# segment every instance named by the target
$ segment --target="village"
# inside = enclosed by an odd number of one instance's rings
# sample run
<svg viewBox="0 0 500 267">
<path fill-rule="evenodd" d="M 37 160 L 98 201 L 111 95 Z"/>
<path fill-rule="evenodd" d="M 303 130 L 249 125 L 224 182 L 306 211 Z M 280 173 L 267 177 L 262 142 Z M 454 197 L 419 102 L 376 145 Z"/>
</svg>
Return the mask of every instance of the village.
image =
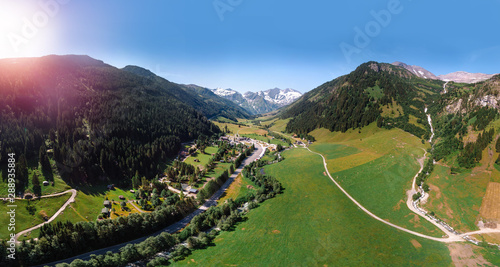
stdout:
<svg viewBox="0 0 500 267">
<path fill-rule="evenodd" d="M 152 203 L 160 204 L 166 199 L 158 195 L 164 188 L 168 192 L 161 194 L 171 196 L 174 194 L 182 198 L 189 198 L 201 200 L 199 194 L 207 185 L 211 181 L 216 181 L 219 176 L 230 176 L 241 162 L 242 155 L 247 153 L 255 146 L 263 147 L 262 151 L 255 160 L 262 158 L 265 155 L 266 151 L 273 152 L 279 149 L 277 145 L 264 142 L 246 137 L 228 135 L 220 137 L 216 140 L 202 144 L 194 142 L 184 143 L 176 158 L 160 177 L 159 176 L 157 181 L 148 181 L 146 185 L 142 180 L 140 185 L 129 190 L 134 196 L 133 198 L 120 195 L 118 202 L 106 198 L 103 202 L 100 219 L 110 218 L 111 214 L 119 209 L 127 211 L 128 204 L 132 205 L 132 209 L 128 208 L 129 213 L 135 208 L 138 212 L 150 212 L 157 206 Z M 114 185 L 107 185 L 109 191 L 115 190 Z"/>
</svg>

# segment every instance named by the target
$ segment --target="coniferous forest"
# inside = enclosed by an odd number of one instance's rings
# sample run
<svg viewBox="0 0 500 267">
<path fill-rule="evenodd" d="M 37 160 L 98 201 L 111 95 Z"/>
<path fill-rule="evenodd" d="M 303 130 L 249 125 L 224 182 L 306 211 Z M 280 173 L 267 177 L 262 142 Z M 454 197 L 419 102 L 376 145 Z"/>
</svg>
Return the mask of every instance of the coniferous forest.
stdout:
<svg viewBox="0 0 500 267">
<path fill-rule="evenodd" d="M 7 59 L 0 61 L 0 128 L 2 139 L 0 147 L 0 166 L 5 166 L 7 152 L 15 152 L 19 159 L 37 160 L 47 165 L 47 153 L 52 153 L 58 167 L 63 177 L 72 183 L 92 183 L 108 177 L 116 181 L 126 183 L 138 171 L 141 176 L 151 177 L 162 171 L 161 163 L 175 156 L 182 142 L 216 134 L 221 131 L 208 120 L 204 114 L 183 101 L 182 90 L 174 86 L 167 88 L 155 80 L 110 66 L 86 56 L 49 56 L 35 59 Z M 22 185 L 27 183 L 20 174 L 17 190 L 22 190 Z"/>
<path fill-rule="evenodd" d="M 361 128 L 377 120 L 377 126 L 388 128 L 398 127 L 419 137 L 426 138 L 429 134 L 429 130 L 415 125 L 409 122 L 410 115 L 416 117 L 418 121 L 426 127 L 424 109 L 424 99 L 428 97 L 424 90 L 433 90 L 440 87 L 439 82 L 425 80 L 416 76 L 402 68 L 387 64 L 372 62 L 368 62 L 361 65 L 351 73 L 326 83 L 307 93 L 303 97 L 293 104 L 281 114 L 282 119 L 291 118 L 285 130 L 299 134 L 305 134 L 317 128 L 323 127 L 333 131 L 345 132 L 349 129 Z M 383 107 L 393 105 L 396 102 L 401 108 L 395 116 L 382 116 Z"/>
</svg>

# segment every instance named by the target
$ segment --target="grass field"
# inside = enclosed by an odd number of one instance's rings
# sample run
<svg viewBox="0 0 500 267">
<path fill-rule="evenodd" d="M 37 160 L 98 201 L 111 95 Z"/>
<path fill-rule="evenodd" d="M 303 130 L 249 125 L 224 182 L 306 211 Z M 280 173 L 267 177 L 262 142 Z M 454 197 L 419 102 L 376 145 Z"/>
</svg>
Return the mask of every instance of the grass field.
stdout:
<svg viewBox="0 0 500 267">
<path fill-rule="evenodd" d="M 205 153 L 201 153 L 200 151 L 195 152 L 195 154 L 186 158 L 184 162 L 188 164 L 190 164 L 201 169 L 205 168 L 204 167 L 208 162 L 211 157 L 212 159 L 212 154 L 217 152 L 219 148 L 211 146 L 205 149 Z M 197 162 L 193 161 L 196 159 L 200 160 Z"/>
<path fill-rule="evenodd" d="M 255 126 L 251 127 L 247 126 L 243 126 L 230 123 L 224 123 L 214 122 L 215 126 L 216 125 L 222 130 L 227 126 L 228 129 L 232 135 L 239 133 L 240 135 L 247 134 L 257 134 L 262 135 L 267 134 L 267 131 L 256 127 Z"/>
<path fill-rule="evenodd" d="M 492 220 L 498 223 L 500 222 L 500 183 L 489 183 L 487 189 L 486 194 L 484 198 L 480 210 L 480 214 L 482 218 L 488 220 Z"/>
<path fill-rule="evenodd" d="M 51 176 L 52 176 L 54 182 L 54 186 L 51 185 L 47 186 L 41 186 L 42 191 L 42 195 L 47 195 L 62 192 L 67 190 L 71 188 L 66 182 L 62 180 L 60 176 L 57 172 L 55 168 L 53 168 L 53 172 Z M 30 161 L 28 164 L 28 173 L 29 177 L 28 180 L 29 184 L 28 184 L 27 188 L 31 190 L 32 188 L 32 178 L 34 173 L 37 173 L 40 183 L 46 180 L 52 181 L 49 177 L 45 177 L 38 163 L 39 162 Z M 0 197 L 6 197 L 7 195 L 8 184 L 0 178 Z M 2 169 L 5 168 L 0 168 L 0 177 L 2 177 Z M 53 160 L 50 160 L 52 165 L 55 164 Z"/>
<path fill-rule="evenodd" d="M 430 211 L 434 211 L 438 217 L 442 219 L 459 231 L 464 232 L 478 230 L 476 224 L 480 217 L 480 208 L 488 186 L 489 182 L 499 182 L 500 173 L 493 165 L 494 159 L 495 161 L 499 153 L 493 153 L 490 155 L 487 148 L 483 153 L 483 158 L 479 166 L 469 170 L 465 170 L 461 173 L 451 175 L 449 166 L 436 165 L 431 175 L 427 180 L 431 188 L 429 200 L 423 207 Z"/>
<path fill-rule="evenodd" d="M 288 123 L 290 119 L 284 119 L 286 120 L 279 119 L 275 121 L 274 120 L 274 125 L 270 127 L 270 130 L 280 132 L 284 132 L 286 130 L 286 126 Z"/>
<path fill-rule="evenodd" d="M 418 122 L 418 118 L 410 114 L 409 117 L 409 123 L 414 125 L 423 129 L 425 129 L 425 126 L 422 124 Z"/>
<path fill-rule="evenodd" d="M 73 222 L 85 220 L 90 221 L 96 220 L 99 214 L 100 214 L 103 207 L 103 202 L 107 197 L 110 201 L 114 201 L 121 202 L 119 198 L 120 195 L 124 196 L 126 201 L 135 199 L 134 194 L 130 193 L 128 189 L 115 188 L 114 190 L 107 190 L 106 185 L 98 185 L 94 186 L 87 186 L 78 188 L 79 191 L 74 203 L 70 205 L 78 216 L 72 219 Z M 130 205 L 129 208 L 134 209 Z"/>
<path fill-rule="evenodd" d="M 396 118 L 405 114 L 404 113 L 402 106 L 398 104 L 393 99 L 391 103 L 387 106 L 382 106 L 382 114 L 380 114 L 384 117 Z"/>
<path fill-rule="evenodd" d="M 125 217 L 133 213 L 140 213 L 136 208 L 129 203 L 126 203 L 127 210 L 123 210 L 122 211 L 120 202 L 113 202 L 111 207 L 115 209 L 115 212 L 111 212 L 111 214 L 110 218 L 113 219 L 120 217 Z"/>
<path fill-rule="evenodd" d="M 206 182 L 208 181 L 207 179 L 211 178 L 215 178 L 221 175 L 226 170 L 230 171 L 229 170 L 229 169 L 232 164 L 233 163 L 223 163 L 217 162 L 215 165 L 215 167 L 213 169 L 206 173 L 206 175 L 202 177 L 202 179 L 198 181 L 194 186 L 193 184 L 193 188 L 199 189 L 203 187 Z"/>
<path fill-rule="evenodd" d="M 263 203 L 257 208 L 249 212 L 247 220 L 237 225 L 235 231 L 222 233 L 215 239 L 215 246 L 196 251 L 185 260 L 175 265 L 222 266 L 391 266 L 449 266 L 451 261 L 448 249 L 445 245 L 415 237 L 387 226 L 373 219 L 361 211 L 327 178 L 323 174 L 323 165 L 320 157 L 312 154 L 304 149 L 296 149 L 284 152 L 285 161 L 265 167 L 267 173 L 276 177 L 281 181 L 285 189 L 284 193 Z"/>
<path fill-rule="evenodd" d="M 272 144 L 276 144 L 276 145 L 280 144 L 283 146 L 288 146 L 288 143 L 286 142 L 281 141 L 281 139 L 271 138 L 271 136 L 266 137 L 261 135 L 253 134 L 239 134 L 242 136 L 257 140 Z"/>
<path fill-rule="evenodd" d="M 317 130 L 313 133 L 317 140 L 311 147 L 311 149 L 322 154 L 326 157 L 329 170 L 332 176 L 359 202 L 379 217 L 406 228 L 432 236 L 441 237 L 443 233 L 427 221 L 422 219 L 407 208 L 406 203 L 406 191 L 411 188 L 411 183 L 414 176 L 421 168 L 415 159 L 422 157 L 424 152 L 424 146 L 419 139 L 403 131 L 396 129 L 390 131 L 376 128 L 371 125 L 362 129 L 361 133 L 354 131 L 343 133 L 332 133 L 324 129 Z"/>
<path fill-rule="evenodd" d="M 31 205 L 33 205 L 36 209 L 34 215 L 29 214 L 26 208 L 28 204 L 28 200 L 16 200 L 14 205 L 17 205 L 16 210 L 16 233 L 34 226 L 44 222 L 42 214 L 47 216 L 49 218 L 67 201 L 71 194 L 69 193 L 62 196 L 55 197 L 49 198 L 44 198 L 31 201 Z M 6 227 L 0 227 L 0 239 L 5 239 L 10 233 L 8 230 L 7 226 L 9 223 L 9 216 L 7 216 L 9 202 L 1 202 L 0 207 L 0 212 L 3 216 L 0 216 L 0 224 Z"/>
<path fill-rule="evenodd" d="M 255 190 L 255 184 L 254 184 L 249 180 L 245 178 L 244 178 L 240 173 L 230 186 L 223 194 L 219 200 L 216 202 L 220 203 L 224 203 L 224 202 L 229 199 L 233 199 L 234 200 L 240 196 L 244 196 L 245 195 L 249 192 L 253 190 Z M 252 187 L 253 188 L 249 188 L 248 186 Z"/>
</svg>

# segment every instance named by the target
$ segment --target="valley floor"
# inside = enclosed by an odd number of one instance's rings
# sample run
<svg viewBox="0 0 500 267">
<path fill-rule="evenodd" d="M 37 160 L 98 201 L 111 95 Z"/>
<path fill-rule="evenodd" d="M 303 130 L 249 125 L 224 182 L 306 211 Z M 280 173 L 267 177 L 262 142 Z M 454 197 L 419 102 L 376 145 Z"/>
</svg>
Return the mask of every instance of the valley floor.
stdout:
<svg viewBox="0 0 500 267">
<path fill-rule="evenodd" d="M 446 245 L 410 235 L 373 220 L 356 206 L 323 174 L 324 170 L 320 157 L 311 153 L 304 149 L 294 149 L 284 153 L 285 161 L 265 167 L 265 172 L 279 178 L 285 189 L 284 193 L 264 203 L 258 208 L 249 212 L 248 220 L 238 225 L 234 232 L 223 232 L 215 241 L 216 246 L 195 252 L 179 265 L 197 263 L 201 266 L 230 265 L 262 265 L 287 266 L 295 264 L 306 265 L 328 265 L 339 266 L 382 265 L 415 266 L 419 265 L 448 266 L 451 261 Z"/>
<path fill-rule="evenodd" d="M 265 167 L 265 172 L 277 177 L 285 186 L 285 193 L 249 213 L 248 220 L 238 226 L 234 232 L 224 232 L 215 241 L 216 246 L 200 251 L 196 251 L 185 260 L 176 264 L 198 264 L 202 266 L 229 265 L 254 265 L 269 264 L 282 266 L 291 264 L 348 266 L 363 265 L 388 265 L 402 266 L 423 265 L 430 266 L 483 264 L 487 263 L 496 264 L 500 261 L 498 250 L 483 248 L 464 242 L 447 245 L 440 242 L 465 241 L 460 237 L 447 238 L 441 230 L 409 210 L 406 206 L 406 190 L 411 188 L 413 177 L 419 170 L 416 158 L 422 158 L 425 146 L 419 140 L 399 130 L 386 131 L 373 127 L 367 127 L 360 133 L 339 134 L 318 129 L 314 135 L 320 140 L 311 147 L 312 151 L 297 148 L 284 153 L 285 162 Z M 339 189 L 342 185 L 353 198 L 349 200 Z M 457 251 L 467 251 L 463 256 L 457 257 Z M 315 155 L 316 151 L 321 153 L 326 157 Z M 334 185 L 337 179 L 339 188 Z"/>
</svg>

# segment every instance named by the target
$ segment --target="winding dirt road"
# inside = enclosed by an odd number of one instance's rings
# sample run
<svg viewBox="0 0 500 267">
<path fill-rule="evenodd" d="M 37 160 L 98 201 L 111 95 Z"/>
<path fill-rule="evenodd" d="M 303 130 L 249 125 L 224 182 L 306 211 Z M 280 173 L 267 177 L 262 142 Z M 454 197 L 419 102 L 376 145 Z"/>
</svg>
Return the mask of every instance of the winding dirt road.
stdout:
<svg viewBox="0 0 500 267">
<path fill-rule="evenodd" d="M 435 225 L 449 236 L 445 238 L 439 238 L 426 235 L 410 230 L 386 221 L 371 212 L 363 206 L 350 195 L 331 175 L 328 169 L 325 157 L 321 154 L 310 150 L 309 148 L 305 147 L 310 153 L 316 154 L 322 157 L 325 170 L 326 173 L 329 177 L 340 190 L 354 203 L 363 211 L 373 218 L 385 224 L 397 229 L 419 237 L 431 240 L 445 243 L 458 242 L 465 242 L 464 237 L 477 234 L 500 233 L 500 229 L 486 229 L 460 234 L 458 235 L 451 232 L 445 228 L 441 225 L 433 221 L 429 218 L 425 216 L 413 209 L 409 206 L 410 210 L 425 218 Z M 418 159 L 421 166 L 420 171 L 415 175 L 412 190 L 415 190 L 415 180 L 418 175 L 423 169 L 423 160 L 425 159 L 425 155 L 424 158 Z M 410 199 L 413 194 L 409 196 Z"/>
<path fill-rule="evenodd" d="M 425 152 L 424 156 L 417 160 L 420 165 L 420 169 L 418 173 L 414 177 L 412 183 L 412 188 L 407 191 L 407 199 L 406 203 L 408 208 L 413 212 L 430 222 L 435 226 L 444 232 L 448 237 L 447 239 L 451 242 L 459 242 L 464 241 L 462 237 L 452 232 L 440 224 L 428 217 L 415 207 L 413 200 L 413 195 L 417 193 L 416 180 L 419 174 L 423 171 L 424 165 L 424 161 L 428 152 L 424 150 Z"/>
<path fill-rule="evenodd" d="M 73 194 L 71 196 L 51 218 L 46 221 L 42 223 L 22 231 L 16 234 L 15 238 L 17 242 L 19 241 L 17 241 L 20 236 L 39 228 L 46 224 L 47 224 L 51 222 L 57 218 L 65 209 L 69 204 L 75 201 L 75 198 L 77 194 L 77 190 L 73 189 L 72 189 L 59 193 L 43 196 L 40 198 L 46 198 L 60 196 L 69 193 Z"/>
<path fill-rule="evenodd" d="M 322 157 L 325 170 L 326 173 L 329 177 L 342 192 L 363 211 L 373 218 L 381 222 L 399 230 L 409 233 L 413 235 L 432 240 L 442 242 L 450 242 L 463 241 L 462 239 L 438 238 L 429 236 L 407 229 L 386 221 L 383 219 L 377 216 L 371 212 L 363 206 L 357 201 L 344 189 L 342 187 L 331 175 L 327 167 L 326 159 L 322 154 L 312 151 L 308 148 L 305 148 L 310 152 L 318 155 Z"/>
</svg>

